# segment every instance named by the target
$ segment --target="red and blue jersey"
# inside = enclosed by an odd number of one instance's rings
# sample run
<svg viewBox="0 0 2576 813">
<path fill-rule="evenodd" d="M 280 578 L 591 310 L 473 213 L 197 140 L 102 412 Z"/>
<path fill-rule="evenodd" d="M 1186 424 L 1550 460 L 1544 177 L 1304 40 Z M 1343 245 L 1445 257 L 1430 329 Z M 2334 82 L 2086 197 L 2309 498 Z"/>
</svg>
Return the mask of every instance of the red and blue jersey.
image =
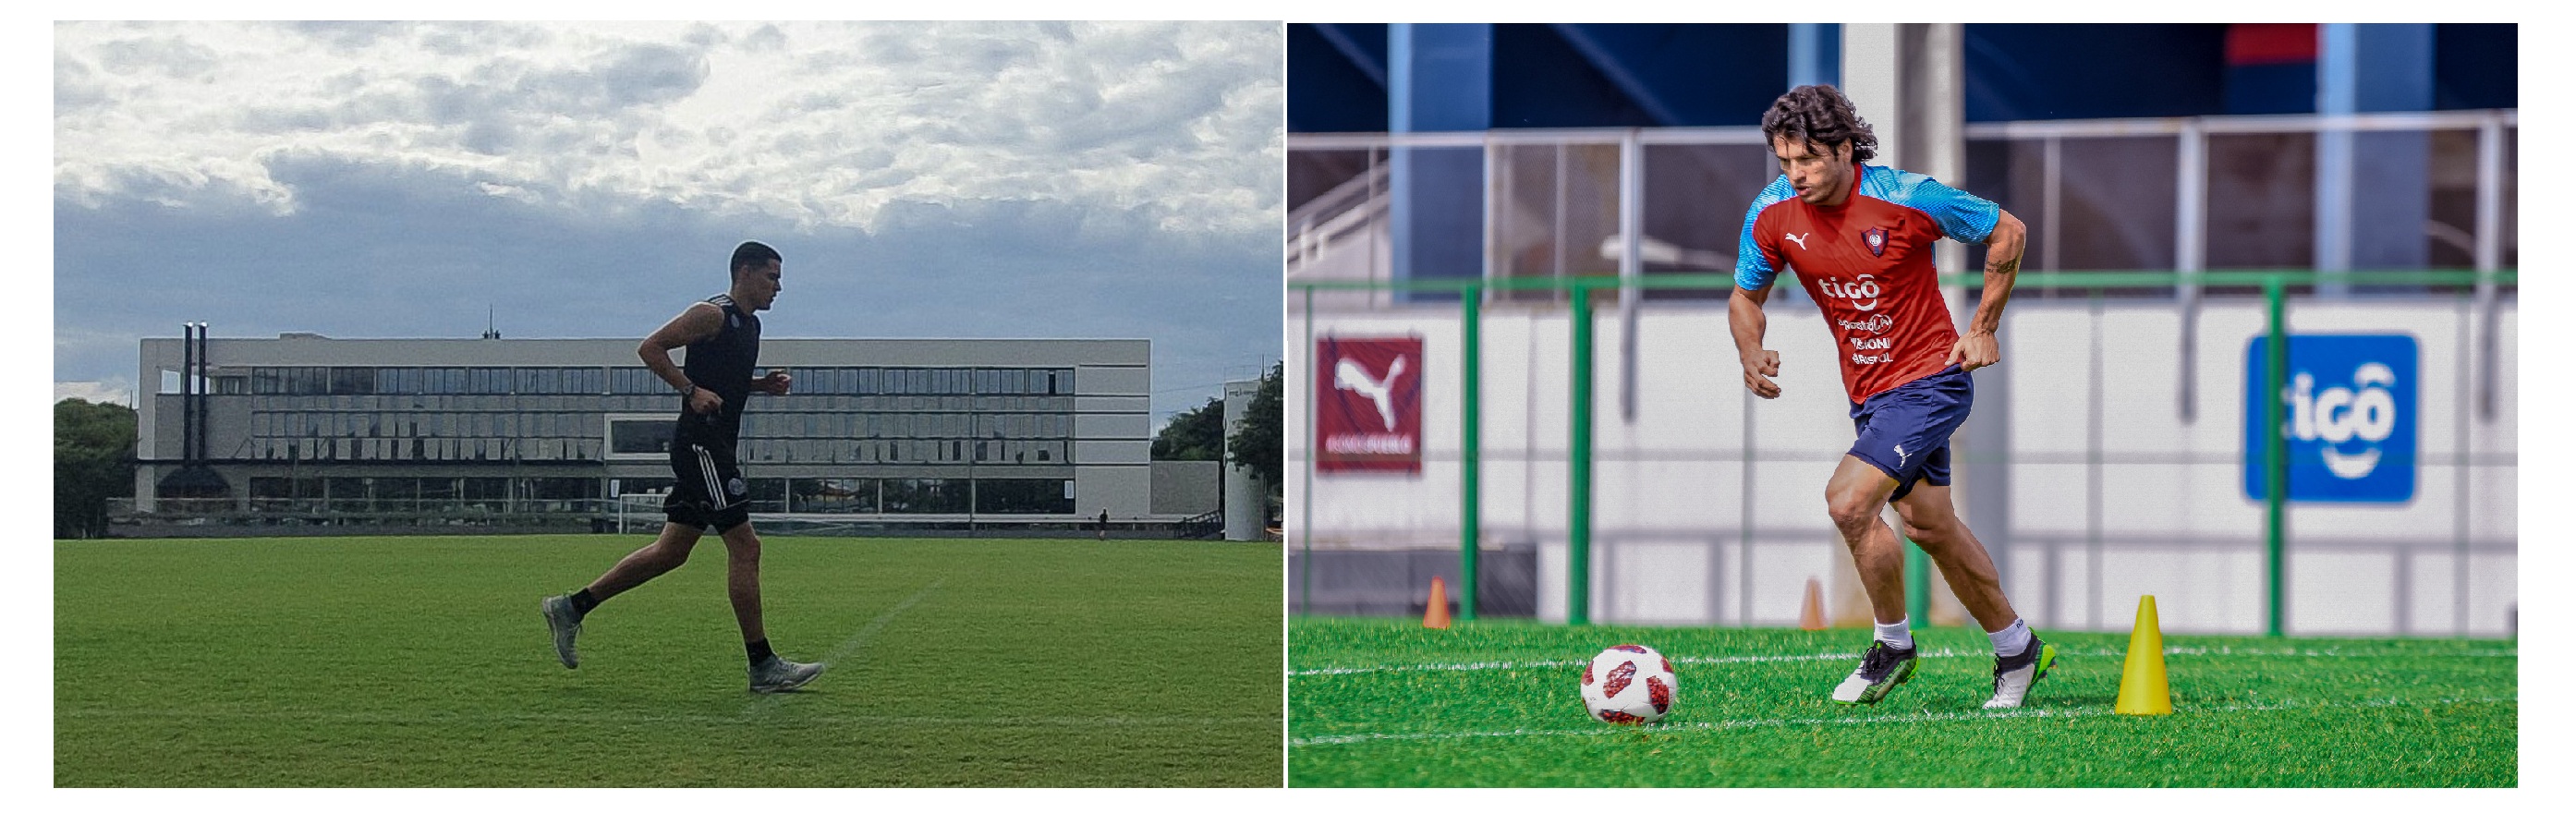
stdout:
<svg viewBox="0 0 2576 813">
<path fill-rule="evenodd" d="M 1737 258 L 1736 284 L 1747 291 L 1768 289 L 1781 269 L 1793 271 L 1822 312 L 1836 340 L 1847 393 L 1853 403 L 1944 369 L 1958 335 L 1939 287 L 1933 260 L 1933 246 L 1942 236 L 1972 244 L 1986 240 L 2001 214 L 1997 204 L 1946 186 L 1927 176 L 1863 163 L 1854 190 L 1843 206 L 1813 206 L 1800 199 L 1784 174 L 1759 193 L 1745 217 Z"/>
</svg>

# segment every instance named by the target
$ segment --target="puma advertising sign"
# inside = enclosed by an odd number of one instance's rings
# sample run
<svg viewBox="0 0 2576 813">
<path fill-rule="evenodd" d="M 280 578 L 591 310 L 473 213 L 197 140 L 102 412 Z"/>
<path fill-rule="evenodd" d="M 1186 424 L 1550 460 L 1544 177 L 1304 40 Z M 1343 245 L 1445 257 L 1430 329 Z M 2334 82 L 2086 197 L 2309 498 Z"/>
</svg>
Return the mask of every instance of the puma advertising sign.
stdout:
<svg viewBox="0 0 2576 813">
<path fill-rule="evenodd" d="M 1318 340 L 1316 397 L 1317 467 L 1318 472 L 1421 472 L 1423 341 L 1418 337 L 1392 338 L 1325 337 Z"/>
</svg>

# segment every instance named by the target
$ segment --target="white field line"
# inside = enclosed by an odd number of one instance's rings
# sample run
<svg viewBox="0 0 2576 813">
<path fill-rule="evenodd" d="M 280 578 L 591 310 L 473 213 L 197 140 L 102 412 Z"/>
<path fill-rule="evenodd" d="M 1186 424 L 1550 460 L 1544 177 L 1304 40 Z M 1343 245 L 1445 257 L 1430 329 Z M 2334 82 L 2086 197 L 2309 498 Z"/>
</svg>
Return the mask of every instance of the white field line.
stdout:
<svg viewBox="0 0 2576 813">
<path fill-rule="evenodd" d="M 2106 716 L 2115 713 L 2107 708 L 2067 709 L 2024 709 L 1988 712 L 1956 712 L 1817 718 L 1754 718 L 1636 727 L 1602 725 L 1579 729 L 1516 729 L 1504 731 L 1337 735 L 1290 739 L 1289 746 L 1296 747 L 1387 741 L 1408 741 L 1512 737 L 1597 736 L 1648 733 L 1685 733 L 1743 728 L 1967 721 L 2024 718 L 2073 718 Z M 2422 700 L 2379 699 L 2348 703 L 2292 703 L 2176 708 L 2177 715 L 2398 706 L 2517 702 L 2514 697 L 2445 697 Z"/>
<path fill-rule="evenodd" d="M 738 715 L 625 713 L 428 711 L 338 712 L 229 707 L 206 708 L 112 708 L 57 711 L 58 719 L 159 719 L 179 721 L 242 720 L 289 720 L 302 722 L 383 725 L 456 724 L 517 724 L 617 726 L 659 726 L 663 725 L 722 726 L 747 722 Z M 1210 728 L 1247 725 L 1278 726 L 1278 716 L 1223 717 L 1151 716 L 1044 716 L 988 717 L 889 715 L 799 715 L 792 722 L 808 724 L 893 726 L 1114 727 L 1181 727 Z M 760 726 L 776 725 L 776 721 L 761 721 Z"/>
<path fill-rule="evenodd" d="M 943 584 L 946 578 L 942 577 L 932 582 L 879 615 L 823 657 L 820 662 L 829 666 L 853 654 L 880 631 L 897 615 L 917 604 Z"/>
<path fill-rule="evenodd" d="M 897 616 L 918 603 L 944 584 L 945 577 L 941 577 L 900 601 L 871 620 L 820 659 L 819 663 L 829 667 L 846 658 L 853 655 Z M 785 694 L 766 694 L 755 697 L 743 712 L 746 717 L 760 715 L 774 709 L 787 698 Z"/>
<path fill-rule="evenodd" d="M 1410 671 L 1468 671 L 1560 668 L 1579 666 L 1588 660 L 1541 660 L 1537 661 L 1497 661 L 1311 668 L 1288 672 L 1293 678 Z M 2224 647 L 2166 647 L 2164 653 L 2170 656 L 2348 657 L 2392 656 L 2392 652 L 2348 651 L 2338 646 L 2321 649 L 2243 649 Z M 1859 652 L 1825 652 L 1813 654 L 1753 655 L 1702 657 L 1667 657 L 1676 664 L 1764 663 L 1851 659 L 1861 657 Z M 2408 657 L 2517 657 L 2518 649 L 2455 653 L 2404 653 Z M 1991 650 L 1944 649 L 1923 651 L 1917 657 L 1932 658 L 1963 657 L 1993 658 Z M 2062 656 L 2125 657 L 2125 651 L 2105 649 L 2093 650 L 2061 648 Z"/>
</svg>

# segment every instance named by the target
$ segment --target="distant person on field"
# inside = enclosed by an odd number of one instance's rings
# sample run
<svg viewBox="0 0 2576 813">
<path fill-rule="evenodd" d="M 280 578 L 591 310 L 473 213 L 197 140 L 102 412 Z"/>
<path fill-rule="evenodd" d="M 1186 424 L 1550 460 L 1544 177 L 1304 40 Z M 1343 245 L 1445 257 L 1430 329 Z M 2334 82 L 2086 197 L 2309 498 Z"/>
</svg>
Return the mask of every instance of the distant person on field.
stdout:
<svg viewBox="0 0 2576 813">
<path fill-rule="evenodd" d="M 751 392 L 787 395 L 793 378 L 781 369 L 754 379 L 762 326 L 755 312 L 769 309 L 780 291 L 781 257 L 762 242 L 745 242 L 735 250 L 730 264 L 730 291 L 694 304 L 644 340 L 637 351 L 645 366 L 680 394 L 681 407 L 669 457 L 677 482 L 664 502 L 668 520 L 654 542 L 629 554 L 585 588 L 569 595 L 545 597 L 540 608 L 552 631 L 558 656 L 567 668 L 577 668 L 575 641 L 585 615 L 604 601 L 683 565 L 706 529 L 713 529 L 726 544 L 728 593 L 746 646 L 750 690 L 763 693 L 792 691 L 821 674 L 825 665 L 791 662 L 775 656 L 764 630 L 759 582 L 760 541 L 748 519 L 746 485 L 739 472 L 735 451 L 744 405 Z M 670 350 L 687 347 L 685 368 L 672 363 Z"/>
<path fill-rule="evenodd" d="M 1110 519 L 1110 515 L 1108 509 L 1104 507 L 1096 518 L 1096 529 L 1099 540 L 1105 541 Z"/>
<path fill-rule="evenodd" d="M 1764 304 L 1779 270 L 1794 270 L 1833 334 L 1857 438 L 1825 486 L 1827 509 L 1853 556 L 1876 618 L 1876 636 L 1859 665 L 1831 696 L 1839 703 L 1875 703 L 1911 676 L 1916 666 L 1898 541 L 1879 515 L 1892 500 L 1912 542 L 1925 551 L 1990 638 L 1997 656 L 1989 709 L 2021 707 L 2029 688 L 2055 664 L 2057 649 L 2037 638 L 2008 603 L 1990 555 L 1954 511 L 1950 493 L 1950 437 L 1967 417 L 1974 394 L 1970 372 L 2000 361 L 1995 332 L 2013 287 L 2025 243 L 2023 223 L 1997 205 L 1918 174 L 1867 163 L 1877 142 L 1848 99 L 1829 85 L 1807 85 L 1780 96 L 1762 118 L 1762 130 L 1784 173 L 1759 194 L 1744 218 L 1729 319 L 1746 386 L 1763 399 L 1778 397 L 1779 353 L 1764 349 Z M 1934 246 L 1942 238 L 1987 245 L 1982 298 L 1964 336 L 1953 325 L 1933 265 Z"/>
</svg>

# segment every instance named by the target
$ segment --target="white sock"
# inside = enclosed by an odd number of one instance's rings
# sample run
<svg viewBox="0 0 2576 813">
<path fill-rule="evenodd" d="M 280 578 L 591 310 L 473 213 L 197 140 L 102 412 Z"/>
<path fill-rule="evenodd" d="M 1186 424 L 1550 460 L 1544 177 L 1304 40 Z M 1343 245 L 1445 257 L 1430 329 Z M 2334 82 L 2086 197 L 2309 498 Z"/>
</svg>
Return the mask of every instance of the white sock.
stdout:
<svg viewBox="0 0 2576 813">
<path fill-rule="evenodd" d="M 1893 647 L 1903 649 L 1910 649 L 1914 647 L 1908 619 L 1902 619 L 1892 623 L 1876 623 L 1875 640 L 1886 642 Z"/>
<path fill-rule="evenodd" d="M 2033 639 L 2033 635 L 2022 619 L 2017 619 L 2003 630 L 1988 633 L 1998 657 L 2009 657 L 2019 655 L 2026 651 Z"/>
</svg>

